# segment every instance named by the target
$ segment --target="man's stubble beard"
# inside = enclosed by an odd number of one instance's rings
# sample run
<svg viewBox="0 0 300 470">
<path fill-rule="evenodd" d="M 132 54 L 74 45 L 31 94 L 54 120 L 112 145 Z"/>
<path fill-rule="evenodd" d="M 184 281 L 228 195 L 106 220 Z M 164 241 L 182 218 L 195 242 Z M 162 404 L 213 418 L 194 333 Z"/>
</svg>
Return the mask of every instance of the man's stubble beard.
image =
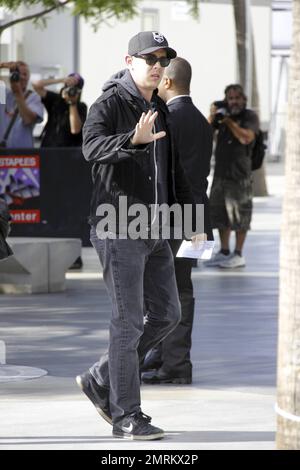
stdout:
<svg viewBox="0 0 300 470">
<path fill-rule="evenodd" d="M 240 114 L 245 108 L 246 107 L 233 107 L 235 108 L 230 108 L 230 114 L 234 116 L 236 116 Z"/>
</svg>

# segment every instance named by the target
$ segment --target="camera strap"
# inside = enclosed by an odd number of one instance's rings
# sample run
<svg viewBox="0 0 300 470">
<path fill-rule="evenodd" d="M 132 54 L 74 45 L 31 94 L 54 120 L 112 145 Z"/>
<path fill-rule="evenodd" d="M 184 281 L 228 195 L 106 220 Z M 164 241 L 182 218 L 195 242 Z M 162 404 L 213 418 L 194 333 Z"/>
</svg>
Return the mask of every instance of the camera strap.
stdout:
<svg viewBox="0 0 300 470">
<path fill-rule="evenodd" d="M 15 107 L 14 113 L 11 119 L 5 132 L 1 144 L 0 142 L 0 146 L 6 147 L 6 144 L 12 128 L 15 123 L 16 120 L 19 112 L 18 106 Z M 25 100 L 26 100 L 29 95 L 31 94 L 31 90 L 27 90 L 27 91 L 24 96 Z"/>
</svg>

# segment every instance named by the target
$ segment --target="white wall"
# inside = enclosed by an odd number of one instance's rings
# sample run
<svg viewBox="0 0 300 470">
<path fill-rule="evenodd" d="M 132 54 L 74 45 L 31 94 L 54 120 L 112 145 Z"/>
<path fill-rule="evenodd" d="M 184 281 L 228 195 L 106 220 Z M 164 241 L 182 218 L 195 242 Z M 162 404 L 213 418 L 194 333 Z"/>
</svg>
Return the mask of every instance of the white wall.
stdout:
<svg viewBox="0 0 300 470">
<path fill-rule="evenodd" d="M 64 12 L 59 14 L 55 12 L 47 15 L 47 23 L 46 27 L 38 26 L 34 26 L 32 22 L 23 22 L 5 31 L 1 39 L 3 43 L 9 43 L 9 60 L 15 60 L 19 59 L 24 60 L 29 64 L 32 72 L 39 72 L 39 70 L 56 68 L 66 74 L 73 71 L 74 53 L 73 29 L 74 19 L 70 14 L 68 9 Z M 29 9 L 21 6 L 14 15 L 11 15 L 11 19 L 21 17 L 41 10 L 41 6 Z"/>
<path fill-rule="evenodd" d="M 186 20 L 172 20 L 173 1 L 160 0 L 155 2 L 146 1 L 142 4 L 144 8 L 160 8 L 159 29 L 167 38 L 170 45 L 177 51 L 178 55 L 189 60 L 193 68 L 192 93 L 195 102 L 206 115 L 212 100 L 222 98 L 225 86 L 235 80 L 236 74 L 236 58 L 234 28 L 232 8 L 230 4 L 215 5 L 211 4 L 200 4 L 200 19 L 197 21 L 190 18 Z M 81 41 L 80 58 L 81 70 L 86 79 L 88 85 L 84 95 L 87 103 L 91 104 L 100 93 L 103 82 L 112 74 L 124 67 L 124 58 L 127 52 L 128 39 L 141 30 L 141 18 L 138 17 L 126 23 L 121 23 L 114 22 L 113 27 L 102 26 L 96 34 L 89 25 L 81 20 Z"/>
<path fill-rule="evenodd" d="M 237 80 L 237 63 L 235 39 L 235 28 L 232 4 L 230 0 L 214 1 L 207 3 L 200 3 L 200 20 L 194 20 L 189 16 L 174 20 L 175 2 L 166 0 L 158 0 L 154 2 L 145 0 L 139 8 L 159 8 L 159 30 L 167 37 L 169 44 L 177 50 L 178 55 L 188 59 L 193 67 L 192 94 L 195 104 L 201 109 L 204 114 L 208 113 L 210 103 L 216 99 L 222 99 L 225 86 Z M 90 105 L 101 92 L 101 87 L 107 78 L 124 66 L 124 57 L 127 51 L 128 39 L 142 28 L 141 16 L 126 23 L 112 22 L 112 28 L 102 25 L 98 32 L 94 32 L 89 24 L 80 21 L 81 35 L 80 57 L 81 71 L 85 77 L 87 85 L 84 95 L 86 102 Z M 258 81 L 261 105 L 261 118 L 262 122 L 269 120 L 270 112 L 270 64 L 271 20 L 270 1 L 264 0 L 260 2 L 253 2 L 252 15 L 256 54 Z"/>
<path fill-rule="evenodd" d="M 58 14 L 55 12 L 50 15 L 46 28 L 34 28 L 30 22 L 25 22 L 22 27 L 23 31 L 24 60 L 30 64 L 32 69 L 36 70 L 40 67 L 49 67 L 56 66 L 61 67 L 64 74 L 72 73 L 73 69 L 73 29 L 74 19 L 67 10 L 65 13 Z"/>
<path fill-rule="evenodd" d="M 128 40 L 135 32 L 139 30 L 140 24 L 139 17 L 133 20 L 125 23 L 117 22 L 115 19 L 111 21 L 112 27 L 102 25 L 96 33 L 90 25 L 83 20 L 80 21 L 80 44 L 79 55 L 80 71 L 85 80 L 85 85 L 82 97 L 88 105 L 91 105 L 101 93 L 102 87 L 104 83 L 111 75 L 125 67 L 125 63 L 124 59 L 127 52 L 127 46 Z"/>
<path fill-rule="evenodd" d="M 164 1 L 161 16 L 161 31 L 165 32 L 169 41 L 177 51 L 178 55 L 184 57 L 192 64 L 193 74 L 191 89 L 191 93 L 195 103 L 201 110 L 204 114 L 208 114 L 210 103 L 215 100 L 223 98 L 223 91 L 226 85 L 235 81 L 236 73 L 236 57 L 235 38 L 233 16 L 233 10 L 231 4 L 200 4 L 200 16 L 199 20 L 194 20 L 190 19 L 179 21 L 172 21 L 172 2 Z"/>
<path fill-rule="evenodd" d="M 207 115 L 211 101 L 223 98 L 223 92 L 226 85 L 237 81 L 237 66 L 233 9 L 231 0 L 211 0 L 207 2 L 199 2 L 200 12 L 200 20 L 195 20 L 184 14 L 178 3 L 171 0 L 144 0 L 140 4 L 140 12 L 145 8 L 159 10 L 158 28 L 167 38 L 171 46 L 175 48 L 179 55 L 189 60 L 193 68 L 192 93 L 195 104 Z M 99 95 L 103 84 L 111 75 L 125 66 L 124 58 L 126 54 L 128 41 L 132 36 L 142 29 L 142 19 L 141 15 L 125 23 L 112 19 L 110 27 L 103 23 L 97 32 L 82 19 L 80 20 L 79 71 L 85 79 L 86 84 L 83 93 L 83 98 L 90 106 Z M 23 57 L 30 65 L 34 72 L 40 66 L 48 67 L 56 65 L 61 66 L 64 75 L 73 70 L 74 59 L 74 38 L 73 33 L 74 19 L 68 12 L 58 14 L 52 13 L 45 29 L 36 29 L 30 22 L 15 29 L 22 32 Z M 252 0 L 252 20 L 254 29 L 258 79 L 261 105 L 261 121 L 268 121 L 270 113 L 270 75 L 271 13 L 269 0 Z M 173 19 L 176 12 L 178 19 Z"/>
</svg>

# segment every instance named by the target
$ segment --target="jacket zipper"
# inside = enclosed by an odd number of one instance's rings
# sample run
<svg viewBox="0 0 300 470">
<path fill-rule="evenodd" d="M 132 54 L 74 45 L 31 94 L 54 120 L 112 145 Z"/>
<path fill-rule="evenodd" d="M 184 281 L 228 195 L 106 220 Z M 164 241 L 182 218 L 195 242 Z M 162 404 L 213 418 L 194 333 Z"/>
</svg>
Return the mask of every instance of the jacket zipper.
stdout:
<svg viewBox="0 0 300 470">
<path fill-rule="evenodd" d="M 158 182 L 158 172 L 156 156 L 156 145 L 157 141 L 155 140 L 153 143 L 153 158 L 155 173 L 155 206 L 154 215 L 151 223 L 152 226 L 157 216 L 157 212 L 158 194 L 158 186 L 157 188 Z M 154 131 L 154 135 L 156 132 L 155 123 L 153 129 Z"/>
</svg>

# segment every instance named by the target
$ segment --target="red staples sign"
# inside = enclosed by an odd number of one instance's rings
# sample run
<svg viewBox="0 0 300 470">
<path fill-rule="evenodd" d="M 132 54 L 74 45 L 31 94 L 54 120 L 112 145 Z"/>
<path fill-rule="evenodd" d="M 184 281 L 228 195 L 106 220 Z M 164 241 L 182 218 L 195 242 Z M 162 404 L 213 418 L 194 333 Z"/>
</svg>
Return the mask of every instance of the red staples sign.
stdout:
<svg viewBox="0 0 300 470">
<path fill-rule="evenodd" d="M 40 223 L 40 159 L 39 155 L 16 155 L 7 155 L 5 156 L 0 156 L 0 197 L 4 199 L 8 204 L 14 223 Z"/>
</svg>

